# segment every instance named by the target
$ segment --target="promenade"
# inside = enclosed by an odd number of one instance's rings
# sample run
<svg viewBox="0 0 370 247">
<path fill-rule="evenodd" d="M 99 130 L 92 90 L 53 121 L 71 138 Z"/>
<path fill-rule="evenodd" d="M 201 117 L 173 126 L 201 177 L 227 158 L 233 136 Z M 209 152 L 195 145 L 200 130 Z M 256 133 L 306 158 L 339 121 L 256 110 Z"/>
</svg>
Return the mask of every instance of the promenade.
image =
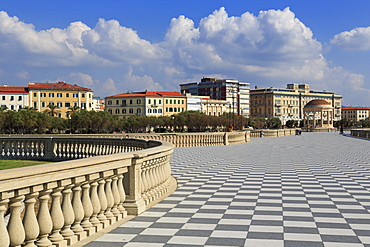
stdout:
<svg viewBox="0 0 370 247">
<path fill-rule="evenodd" d="M 370 141 L 341 135 L 337 133 L 304 133 L 300 136 L 289 136 L 274 138 L 252 138 L 251 142 L 237 145 L 205 147 L 188 147 L 176 148 L 171 161 L 173 175 L 178 179 L 178 189 L 170 196 L 142 214 L 136 217 L 105 235 L 86 245 L 90 247 L 125 246 L 268 246 L 346 246 L 370 246 Z"/>
</svg>

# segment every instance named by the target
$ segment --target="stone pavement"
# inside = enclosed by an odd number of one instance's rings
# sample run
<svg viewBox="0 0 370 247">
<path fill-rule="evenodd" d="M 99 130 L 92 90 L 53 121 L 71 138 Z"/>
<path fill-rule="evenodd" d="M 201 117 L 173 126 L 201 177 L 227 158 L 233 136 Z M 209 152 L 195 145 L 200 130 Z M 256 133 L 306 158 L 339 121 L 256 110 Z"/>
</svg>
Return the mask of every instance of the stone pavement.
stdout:
<svg viewBox="0 0 370 247">
<path fill-rule="evenodd" d="M 190 147 L 176 148 L 171 161 L 174 176 L 178 179 L 179 186 L 176 192 L 155 206 L 105 235 L 85 246 L 92 247 L 121 246 L 272 246 L 370 246 L 370 141 L 341 135 L 337 133 L 304 133 L 300 136 L 290 136 L 274 138 L 253 138 L 251 142 L 239 145 L 206 147 Z"/>
</svg>

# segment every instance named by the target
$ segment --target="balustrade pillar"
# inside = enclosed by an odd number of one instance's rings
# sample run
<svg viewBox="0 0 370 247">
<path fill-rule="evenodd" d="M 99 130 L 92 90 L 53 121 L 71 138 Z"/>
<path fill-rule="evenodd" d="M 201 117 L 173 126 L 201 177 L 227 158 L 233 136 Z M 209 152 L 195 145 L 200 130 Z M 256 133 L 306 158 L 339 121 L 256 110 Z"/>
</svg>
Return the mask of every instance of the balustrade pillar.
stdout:
<svg viewBox="0 0 370 247">
<path fill-rule="evenodd" d="M 72 189 L 73 194 L 72 203 L 73 210 L 75 218 L 74 222 L 71 228 L 73 232 L 77 235 L 79 241 L 80 240 L 87 237 L 87 235 L 81 225 L 81 221 L 82 221 L 84 217 L 84 213 L 83 206 L 81 200 L 81 190 L 80 184 L 75 184 L 75 185 Z"/>
<path fill-rule="evenodd" d="M 122 174 L 118 176 L 118 188 L 120 199 L 120 203 L 119 201 L 118 208 L 119 210 L 122 215 L 123 219 L 124 218 L 127 216 L 127 212 L 123 206 L 124 201 L 125 203 L 126 197 L 126 196 L 123 185 L 123 180 L 124 176 Z"/>
<path fill-rule="evenodd" d="M 63 187 L 59 186 L 59 187 L 55 188 L 51 194 L 52 200 L 50 211 L 52 221 L 53 225 L 52 229 L 52 233 L 49 237 L 54 246 L 61 247 L 67 246 L 67 240 L 64 240 L 63 236 L 61 234 L 62 227 L 64 226 L 64 217 L 63 212 L 61 206 L 61 200 Z"/>
<path fill-rule="evenodd" d="M 7 229 L 5 224 L 4 217 L 6 210 L 6 206 L 9 202 L 8 198 L 3 200 L 0 200 L 0 246 L 8 246 L 10 245 L 10 241 Z"/>
<path fill-rule="evenodd" d="M 52 230 L 52 220 L 49 211 L 48 206 L 48 202 L 50 198 L 50 194 L 52 191 L 51 189 L 47 189 L 40 192 L 39 201 L 39 209 L 37 217 L 38 222 L 40 229 L 39 239 L 36 241 L 36 245 L 44 247 L 53 245 L 52 244 L 52 243 L 48 238 L 48 237 Z"/>
<path fill-rule="evenodd" d="M 77 242 L 77 237 L 71 229 L 71 225 L 72 225 L 75 219 L 74 213 L 71 200 L 72 190 L 70 189 L 74 186 L 73 185 L 69 185 L 65 187 L 66 188 L 62 191 L 63 199 L 62 204 L 62 208 L 64 219 L 64 226 L 61 232 L 62 236 L 67 240 L 69 246 Z"/>
<path fill-rule="evenodd" d="M 103 228 L 107 227 L 108 223 L 108 220 L 104 213 L 107 208 L 107 200 L 105 192 L 105 183 L 104 179 L 102 179 L 97 183 L 99 183 L 98 190 L 98 194 L 100 205 L 100 211 L 97 217 L 103 225 Z"/>
<path fill-rule="evenodd" d="M 90 193 L 90 197 L 92 205 L 93 211 L 90 221 L 95 229 L 95 232 L 97 232 L 102 229 L 102 225 L 97 217 L 97 216 L 101 209 L 100 203 L 97 190 L 98 186 L 98 185 L 97 181 L 93 181 L 91 184 Z"/>
<path fill-rule="evenodd" d="M 39 235 L 40 231 L 39 226 L 35 212 L 35 207 L 36 199 L 39 195 L 38 191 L 30 194 L 26 195 L 25 200 L 25 213 L 23 219 L 23 224 L 25 231 L 25 247 L 36 247 L 35 243 L 36 239 Z"/>
<path fill-rule="evenodd" d="M 92 217 L 93 212 L 93 208 L 89 193 L 90 192 L 90 188 L 91 186 L 87 183 L 85 183 L 82 187 L 82 202 L 84 214 L 83 222 L 82 220 L 81 225 L 87 233 L 88 237 L 89 236 L 94 233 L 94 229 L 92 224 L 90 220 L 91 215 Z"/>
<path fill-rule="evenodd" d="M 110 222 L 111 225 L 114 221 L 115 222 L 114 214 L 112 212 L 112 208 L 114 204 L 114 199 L 111 186 L 112 184 L 112 179 L 110 178 L 108 178 L 106 179 L 105 190 L 107 201 L 107 207 L 104 214 Z"/>
<path fill-rule="evenodd" d="M 112 191 L 114 200 L 114 204 L 112 208 L 112 212 L 116 219 L 116 220 L 120 220 L 122 217 L 121 213 L 118 208 L 118 206 L 120 202 L 120 196 L 118 188 L 118 176 L 116 175 L 112 177 Z"/>
<path fill-rule="evenodd" d="M 10 246 L 15 247 L 21 246 L 21 245 L 25 239 L 25 233 L 22 222 L 21 218 L 21 214 L 20 208 L 22 204 L 22 202 L 25 197 L 23 196 L 17 196 L 10 199 L 9 208 L 10 206 L 10 217 L 7 228 L 10 240 Z"/>
</svg>

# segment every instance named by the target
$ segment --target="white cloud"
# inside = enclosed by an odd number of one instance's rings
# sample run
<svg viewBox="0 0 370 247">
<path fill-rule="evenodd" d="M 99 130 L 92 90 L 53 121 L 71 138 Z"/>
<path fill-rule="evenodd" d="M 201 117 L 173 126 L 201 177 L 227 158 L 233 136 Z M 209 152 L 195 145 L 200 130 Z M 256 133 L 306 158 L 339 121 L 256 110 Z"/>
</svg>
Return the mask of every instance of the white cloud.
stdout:
<svg viewBox="0 0 370 247">
<path fill-rule="evenodd" d="M 339 34 L 335 35 L 331 41 L 331 43 L 339 47 L 340 48 L 350 50 L 370 50 L 370 27 L 357 27 L 359 28 L 355 28 L 350 31 L 346 31 Z"/>
<path fill-rule="evenodd" d="M 256 15 L 246 12 L 239 16 L 229 16 L 224 7 L 201 19 L 199 24 L 184 16 L 172 19 L 163 42 L 152 43 L 140 37 L 136 31 L 123 26 L 116 20 L 99 19 L 95 27 L 90 27 L 81 22 L 72 22 L 66 29 L 55 28 L 37 31 L 33 25 L 24 23 L 16 17 L 10 17 L 5 11 L 0 11 L 0 55 L 1 79 L 7 78 L 11 82 L 17 81 L 20 85 L 25 84 L 24 80 L 28 78 L 32 81 L 48 78 L 63 78 L 66 82 L 79 84 L 93 89 L 96 95 L 103 97 L 124 92 L 128 90 L 136 91 L 147 90 L 179 90 L 179 83 L 198 80 L 204 76 L 212 75 L 225 78 L 231 78 L 261 86 L 282 86 L 293 81 L 310 83 L 313 89 L 324 89 L 343 94 L 346 99 L 357 92 L 362 95 L 368 95 L 365 79 L 362 75 L 351 73 L 340 67 L 332 67 L 323 54 L 322 44 L 313 38 L 313 32 L 301 22 L 290 9 L 261 11 Z M 370 28 L 357 29 L 339 34 L 333 38 L 332 43 L 341 47 L 360 47 L 368 49 Z M 354 91 L 347 90 L 350 85 Z"/>
</svg>

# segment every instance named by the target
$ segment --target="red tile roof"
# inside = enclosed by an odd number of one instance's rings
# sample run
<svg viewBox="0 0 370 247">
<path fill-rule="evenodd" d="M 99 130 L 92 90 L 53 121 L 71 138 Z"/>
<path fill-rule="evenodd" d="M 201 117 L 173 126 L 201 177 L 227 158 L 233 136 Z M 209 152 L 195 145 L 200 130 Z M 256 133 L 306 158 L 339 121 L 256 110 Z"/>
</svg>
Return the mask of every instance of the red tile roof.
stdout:
<svg viewBox="0 0 370 247">
<path fill-rule="evenodd" d="M 0 86 L 0 93 L 28 93 L 26 87 L 14 86 Z"/>
<path fill-rule="evenodd" d="M 370 107 L 342 107 L 342 110 L 370 110 Z"/>
<path fill-rule="evenodd" d="M 113 98 L 132 97 L 143 97 L 147 96 L 154 97 L 187 97 L 177 92 L 164 92 L 146 91 L 142 91 L 142 92 L 124 93 L 110 96 L 104 97 L 107 98 Z"/>
<path fill-rule="evenodd" d="M 53 89 L 62 90 L 81 91 L 91 91 L 93 90 L 85 87 L 83 87 L 79 86 L 75 84 L 74 85 L 65 83 L 66 82 L 49 83 L 45 83 L 29 82 L 28 84 L 28 88 L 33 89 Z"/>
</svg>

